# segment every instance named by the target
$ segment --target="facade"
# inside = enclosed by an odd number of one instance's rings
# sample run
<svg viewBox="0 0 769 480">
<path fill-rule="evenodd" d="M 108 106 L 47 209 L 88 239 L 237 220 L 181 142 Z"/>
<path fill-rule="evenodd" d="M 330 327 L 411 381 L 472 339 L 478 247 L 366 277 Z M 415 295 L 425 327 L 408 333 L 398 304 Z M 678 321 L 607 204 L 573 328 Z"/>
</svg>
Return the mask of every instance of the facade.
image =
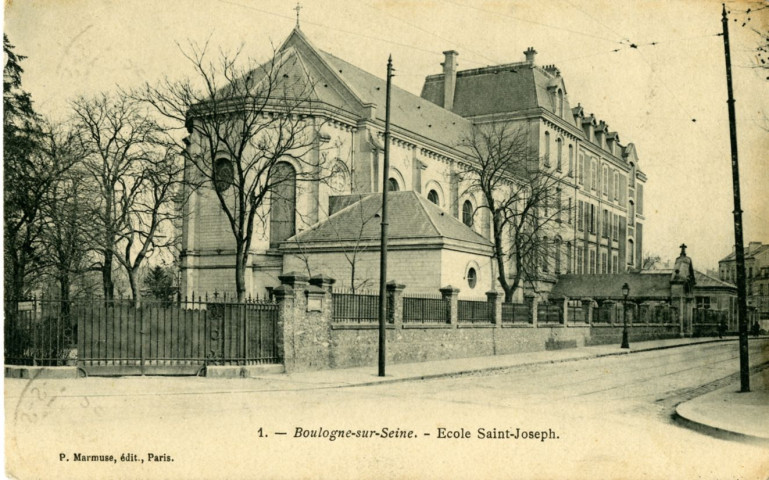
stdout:
<svg viewBox="0 0 769 480">
<path fill-rule="evenodd" d="M 475 124 L 508 121 L 527 129 L 533 147 L 550 172 L 564 174 L 560 200 L 571 208 L 559 224 L 559 234 L 552 238 L 552 259 L 541 268 L 551 274 L 621 273 L 641 266 L 643 235 L 643 186 L 646 180 L 633 144 L 621 145 L 618 134 L 579 106 L 572 107 L 558 68 L 536 65 L 534 49 L 528 49 L 525 61 L 480 69 L 458 71 L 456 51 L 444 52 L 443 73 L 427 77 L 420 97 L 393 86 L 392 99 L 389 189 L 412 194 L 408 210 L 391 209 L 390 224 L 409 224 L 397 216 L 423 212 L 428 219 L 441 215 L 454 218 L 443 227 L 435 226 L 428 236 L 433 246 L 420 249 L 418 239 L 401 237 L 402 248 L 391 261 L 412 263 L 405 251 L 424 261 L 430 257 L 434 265 L 418 267 L 441 273 L 420 283 L 408 282 L 411 289 L 424 290 L 446 281 L 466 294 L 481 287 L 495 288 L 496 266 L 490 259 L 491 220 L 480 195 L 470 192 L 459 175 L 468 159 L 456 146 Z M 303 165 L 287 157 L 281 166 L 295 181 L 285 183 L 264 213 L 258 240 L 250 246 L 246 280 L 248 294 L 262 295 L 281 284 L 277 276 L 289 271 L 330 275 L 344 284 L 344 275 L 337 274 L 344 245 L 350 246 L 361 238 L 318 239 L 317 234 L 333 230 L 327 224 L 341 208 L 381 192 L 385 110 L 386 81 L 316 48 L 297 27 L 278 50 L 291 75 L 313 82 L 313 103 L 321 126 L 315 146 L 308 154 L 322 164 L 329 180 L 300 181 Z M 196 192 L 188 205 L 183 226 L 182 295 L 190 295 L 194 292 L 234 291 L 234 251 L 227 221 L 223 217 L 212 189 Z M 379 282 L 371 269 L 365 275 L 348 282 Z M 378 256 L 378 248 L 371 244 L 363 257 Z M 309 255 L 312 262 L 299 261 Z"/>
<path fill-rule="evenodd" d="M 745 251 L 746 290 L 749 310 L 751 315 L 751 320 L 764 320 L 769 321 L 769 246 L 760 242 L 750 242 Z M 721 280 L 735 284 L 737 280 L 736 265 L 736 254 L 734 251 L 719 261 L 719 275 Z"/>
</svg>

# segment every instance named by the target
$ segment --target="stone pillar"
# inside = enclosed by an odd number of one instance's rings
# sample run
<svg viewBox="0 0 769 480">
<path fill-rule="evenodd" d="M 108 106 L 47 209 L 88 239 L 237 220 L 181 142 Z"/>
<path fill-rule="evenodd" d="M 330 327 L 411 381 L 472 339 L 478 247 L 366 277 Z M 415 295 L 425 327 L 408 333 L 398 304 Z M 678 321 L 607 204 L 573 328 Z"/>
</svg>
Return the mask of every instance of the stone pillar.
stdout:
<svg viewBox="0 0 769 480">
<path fill-rule="evenodd" d="M 593 322 L 593 300 L 588 298 L 582 298 L 581 301 L 582 308 L 584 317 L 587 323 L 592 326 Z"/>
<path fill-rule="evenodd" d="M 388 306 L 387 311 L 388 316 L 387 321 L 393 324 L 395 328 L 402 328 L 403 320 L 403 302 L 402 295 L 405 285 L 399 284 L 393 280 L 392 280 L 386 284 Z"/>
<path fill-rule="evenodd" d="M 284 357 L 284 364 L 287 372 L 309 370 L 326 369 L 331 367 L 331 336 L 332 298 L 330 291 L 333 280 L 327 277 L 314 279 L 314 285 L 308 285 L 308 276 L 295 272 L 279 276 L 282 285 L 273 291 L 280 305 L 279 314 L 284 318 L 280 323 L 283 331 Z"/>
<path fill-rule="evenodd" d="M 330 293 L 332 293 L 332 288 L 336 281 L 336 280 L 330 277 L 320 274 L 322 275 L 316 275 L 310 278 L 309 283 L 314 286 L 321 288 Z"/>
<path fill-rule="evenodd" d="M 458 297 L 459 289 L 449 285 L 438 290 L 440 291 L 443 301 L 448 300 L 450 303 L 450 323 L 454 329 L 458 324 Z"/>
<path fill-rule="evenodd" d="M 494 290 L 486 292 L 488 307 L 492 323 L 494 323 L 497 328 L 500 328 L 502 323 L 502 295 L 498 292 Z"/>
<path fill-rule="evenodd" d="M 282 359 L 286 370 L 289 370 L 289 364 L 293 368 L 295 352 L 293 341 L 294 315 L 294 293 L 293 288 L 287 285 L 281 285 L 273 290 L 273 295 L 278 306 L 278 317 L 276 337 L 277 349 L 278 356 Z"/>
<path fill-rule="evenodd" d="M 538 325 L 538 310 L 537 306 L 538 304 L 537 297 L 532 294 L 527 294 L 523 297 L 525 297 L 525 302 L 530 312 L 530 319 L 531 317 L 530 323 L 536 328 Z"/>
<path fill-rule="evenodd" d="M 565 328 L 569 327 L 568 326 L 569 318 L 569 309 L 568 307 L 569 301 L 568 297 L 564 297 L 563 301 L 562 312 L 563 312 L 562 317 L 563 321 L 562 322 Z"/>
</svg>

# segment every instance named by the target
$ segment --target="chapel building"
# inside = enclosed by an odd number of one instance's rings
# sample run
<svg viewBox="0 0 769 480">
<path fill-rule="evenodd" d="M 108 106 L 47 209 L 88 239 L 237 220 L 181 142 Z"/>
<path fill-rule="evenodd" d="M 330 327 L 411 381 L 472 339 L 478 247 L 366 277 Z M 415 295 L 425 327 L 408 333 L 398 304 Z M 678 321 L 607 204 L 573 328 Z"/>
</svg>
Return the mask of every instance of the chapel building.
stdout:
<svg viewBox="0 0 769 480">
<path fill-rule="evenodd" d="M 457 146 L 476 123 L 512 122 L 526 129 L 543 165 L 562 178 L 558 201 L 570 207 L 559 223 L 548 262 L 542 263 L 539 284 L 545 294 L 561 273 L 581 275 L 622 273 L 641 268 L 644 214 L 643 188 L 646 181 L 633 143 L 621 144 L 618 134 L 579 105 L 572 107 L 562 75 L 556 67 L 536 65 L 534 48 L 528 49 L 522 62 L 459 71 L 457 51 L 445 51 L 441 73 L 427 76 L 420 96 L 392 86 L 389 190 L 390 240 L 388 277 L 406 285 L 409 292 L 434 292 L 448 284 L 460 289 L 460 296 L 479 297 L 498 287 L 490 216 L 480 195 L 470 192 L 460 174 L 467 158 Z M 248 294 L 262 296 L 281 283 L 277 277 L 287 271 L 330 276 L 343 288 L 376 289 L 378 284 L 379 234 L 383 169 L 386 81 L 312 45 L 297 26 L 277 51 L 291 76 L 314 84 L 312 101 L 323 125 L 312 153 L 328 171 L 328 181 L 283 183 L 259 231 L 258 240 L 251 245 L 246 280 Z M 200 191 L 191 196 L 182 227 L 182 295 L 234 291 L 234 253 L 229 226 L 212 192 Z M 288 157 L 279 165 L 289 177 L 304 167 Z"/>
</svg>

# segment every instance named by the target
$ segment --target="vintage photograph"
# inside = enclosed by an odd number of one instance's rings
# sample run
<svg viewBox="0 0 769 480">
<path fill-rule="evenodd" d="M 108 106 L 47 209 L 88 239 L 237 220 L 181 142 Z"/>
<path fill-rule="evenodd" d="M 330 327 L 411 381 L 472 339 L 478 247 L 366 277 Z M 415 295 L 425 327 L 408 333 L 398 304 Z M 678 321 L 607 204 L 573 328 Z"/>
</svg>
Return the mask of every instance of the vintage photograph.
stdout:
<svg viewBox="0 0 769 480">
<path fill-rule="evenodd" d="M 769 479 L 769 1 L 390 0 L 173 0 L 8 0 L 4 4 L 3 73 L 4 473 L 8 478 L 225 479 Z"/>
</svg>

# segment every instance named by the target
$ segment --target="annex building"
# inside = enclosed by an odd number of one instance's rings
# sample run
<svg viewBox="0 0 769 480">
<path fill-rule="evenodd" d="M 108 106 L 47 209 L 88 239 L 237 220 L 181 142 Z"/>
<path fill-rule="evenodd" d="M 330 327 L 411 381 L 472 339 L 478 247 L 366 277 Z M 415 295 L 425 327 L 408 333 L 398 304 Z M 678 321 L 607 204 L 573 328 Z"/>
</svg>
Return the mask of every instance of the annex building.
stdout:
<svg viewBox="0 0 769 480">
<path fill-rule="evenodd" d="M 559 221 L 558 233 L 549 239 L 551 256 L 540 268 L 545 285 L 551 287 L 559 274 L 582 275 L 624 273 L 641 267 L 644 217 L 643 191 L 646 180 L 634 144 L 621 142 L 617 132 L 570 98 L 563 78 L 556 66 L 538 66 L 534 49 L 527 49 L 521 62 L 460 71 L 457 51 L 445 51 L 440 73 L 427 76 L 420 97 L 393 85 L 392 96 L 389 190 L 393 191 L 389 210 L 391 231 L 389 277 L 405 284 L 409 292 L 430 292 L 449 284 L 460 290 L 459 296 L 478 297 L 498 285 L 490 217 L 479 194 L 470 192 L 460 173 L 468 159 L 457 146 L 476 123 L 509 122 L 527 130 L 530 143 L 545 167 L 561 178 L 559 201 L 571 208 Z M 277 51 L 293 79 L 313 83 L 312 100 L 324 122 L 314 149 L 309 153 L 324 163 L 329 179 L 315 182 L 287 182 L 258 227 L 259 237 L 250 246 L 246 277 L 247 293 L 262 296 L 281 284 L 278 276 L 287 272 L 332 276 L 342 288 L 376 288 L 378 282 L 379 234 L 383 169 L 386 81 L 314 46 L 297 26 Z M 234 251 L 228 238 L 230 228 L 211 192 L 199 191 L 191 197 L 182 227 L 182 294 L 234 291 Z M 302 164 L 288 157 L 280 164 L 288 176 L 301 174 Z"/>
</svg>

